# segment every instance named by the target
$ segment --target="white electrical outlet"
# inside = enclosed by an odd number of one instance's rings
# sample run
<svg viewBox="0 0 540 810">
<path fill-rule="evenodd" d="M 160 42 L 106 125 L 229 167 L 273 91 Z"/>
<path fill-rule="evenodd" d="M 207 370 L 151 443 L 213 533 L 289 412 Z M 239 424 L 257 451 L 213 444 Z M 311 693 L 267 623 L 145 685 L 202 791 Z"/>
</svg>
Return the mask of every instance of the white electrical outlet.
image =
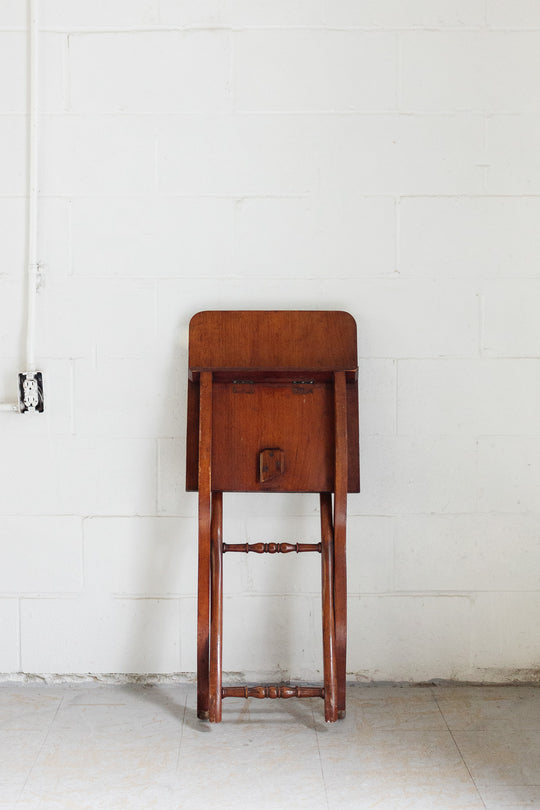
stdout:
<svg viewBox="0 0 540 810">
<path fill-rule="evenodd" d="M 21 413 L 32 412 L 43 412 L 44 408 L 43 387 L 43 377 L 41 372 L 36 371 L 34 372 L 27 372 L 19 373 L 19 409 Z"/>
</svg>

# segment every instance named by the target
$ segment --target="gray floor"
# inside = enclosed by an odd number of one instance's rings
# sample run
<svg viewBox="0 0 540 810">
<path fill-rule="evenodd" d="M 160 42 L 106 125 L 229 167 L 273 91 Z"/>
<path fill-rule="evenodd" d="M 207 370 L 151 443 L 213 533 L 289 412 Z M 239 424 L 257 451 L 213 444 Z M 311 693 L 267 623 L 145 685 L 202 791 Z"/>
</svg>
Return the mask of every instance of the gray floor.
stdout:
<svg viewBox="0 0 540 810">
<path fill-rule="evenodd" d="M 27 810 L 174 810 L 242 808 L 333 810 L 344 808 L 388 808 L 392 810 L 540 807 L 540 687 L 349 687 L 347 719 L 330 726 L 324 723 L 321 700 L 249 701 L 230 699 L 224 702 L 224 721 L 218 726 L 197 720 L 193 686 L 95 686 L 87 683 L 73 686 L 44 686 L 3 684 L 0 688 L 0 807 Z"/>
</svg>

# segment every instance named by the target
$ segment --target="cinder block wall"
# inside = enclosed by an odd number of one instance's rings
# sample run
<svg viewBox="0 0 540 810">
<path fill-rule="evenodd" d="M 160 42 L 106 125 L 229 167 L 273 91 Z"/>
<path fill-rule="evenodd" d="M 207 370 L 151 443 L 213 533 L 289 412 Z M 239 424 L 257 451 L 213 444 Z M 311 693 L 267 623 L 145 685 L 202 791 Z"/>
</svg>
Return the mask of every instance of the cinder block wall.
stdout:
<svg viewBox="0 0 540 810">
<path fill-rule="evenodd" d="M 362 494 L 349 498 L 349 672 L 360 680 L 462 679 L 495 681 L 536 678 L 539 661 L 540 321 L 540 6 L 527 0 L 112 0 L 41 0 L 40 260 L 46 281 L 39 296 L 37 353 L 46 384 L 46 413 L 39 418 L 0 412 L 0 673 L 177 673 L 195 669 L 196 495 L 184 493 L 187 326 L 192 313 L 209 308 L 333 308 L 349 310 L 359 322 Z M 255 677 L 318 678 L 321 669 L 318 559 L 262 559 L 226 559 L 225 669 Z M 0 397 L 12 400 L 22 355 L 26 189 L 26 2 L 6 0 L 0 8 Z M 225 534 L 230 541 L 316 539 L 318 530 L 317 497 L 237 496 L 225 500 Z"/>
</svg>

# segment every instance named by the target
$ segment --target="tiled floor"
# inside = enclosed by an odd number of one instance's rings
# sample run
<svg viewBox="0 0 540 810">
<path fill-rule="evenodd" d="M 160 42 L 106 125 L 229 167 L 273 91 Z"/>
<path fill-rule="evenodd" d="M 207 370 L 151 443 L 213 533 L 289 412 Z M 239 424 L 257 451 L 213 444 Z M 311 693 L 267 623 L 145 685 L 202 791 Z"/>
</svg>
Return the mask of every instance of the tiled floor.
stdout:
<svg viewBox="0 0 540 810">
<path fill-rule="evenodd" d="M 196 719 L 194 686 L 39 686 L 5 684 L 0 686 L 0 808 L 27 810 L 234 810 L 249 808 L 268 810 L 329 810 L 377 808 L 392 810 L 459 810 L 540 807 L 540 687 L 349 687 L 347 719 L 330 726 L 324 723 L 321 700 L 250 701 L 225 700 L 223 724 L 212 726 Z"/>
</svg>

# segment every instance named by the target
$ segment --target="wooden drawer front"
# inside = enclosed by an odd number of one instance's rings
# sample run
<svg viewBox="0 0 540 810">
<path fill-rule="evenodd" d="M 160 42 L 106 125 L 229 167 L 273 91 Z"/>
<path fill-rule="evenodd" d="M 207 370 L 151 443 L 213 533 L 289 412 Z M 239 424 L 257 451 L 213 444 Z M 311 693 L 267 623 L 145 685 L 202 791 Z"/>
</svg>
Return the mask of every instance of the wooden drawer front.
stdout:
<svg viewBox="0 0 540 810">
<path fill-rule="evenodd" d="M 319 492 L 332 490 L 334 477 L 333 396 L 332 386 L 328 384 L 275 385 L 240 382 L 215 384 L 213 388 L 213 422 L 212 489 L 219 491 L 252 491 Z M 280 475 L 262 483 L 260 471 L 260 453 L 267 448 L 280 448 L 284 454 L 284 468 Z"/>
</svg>

